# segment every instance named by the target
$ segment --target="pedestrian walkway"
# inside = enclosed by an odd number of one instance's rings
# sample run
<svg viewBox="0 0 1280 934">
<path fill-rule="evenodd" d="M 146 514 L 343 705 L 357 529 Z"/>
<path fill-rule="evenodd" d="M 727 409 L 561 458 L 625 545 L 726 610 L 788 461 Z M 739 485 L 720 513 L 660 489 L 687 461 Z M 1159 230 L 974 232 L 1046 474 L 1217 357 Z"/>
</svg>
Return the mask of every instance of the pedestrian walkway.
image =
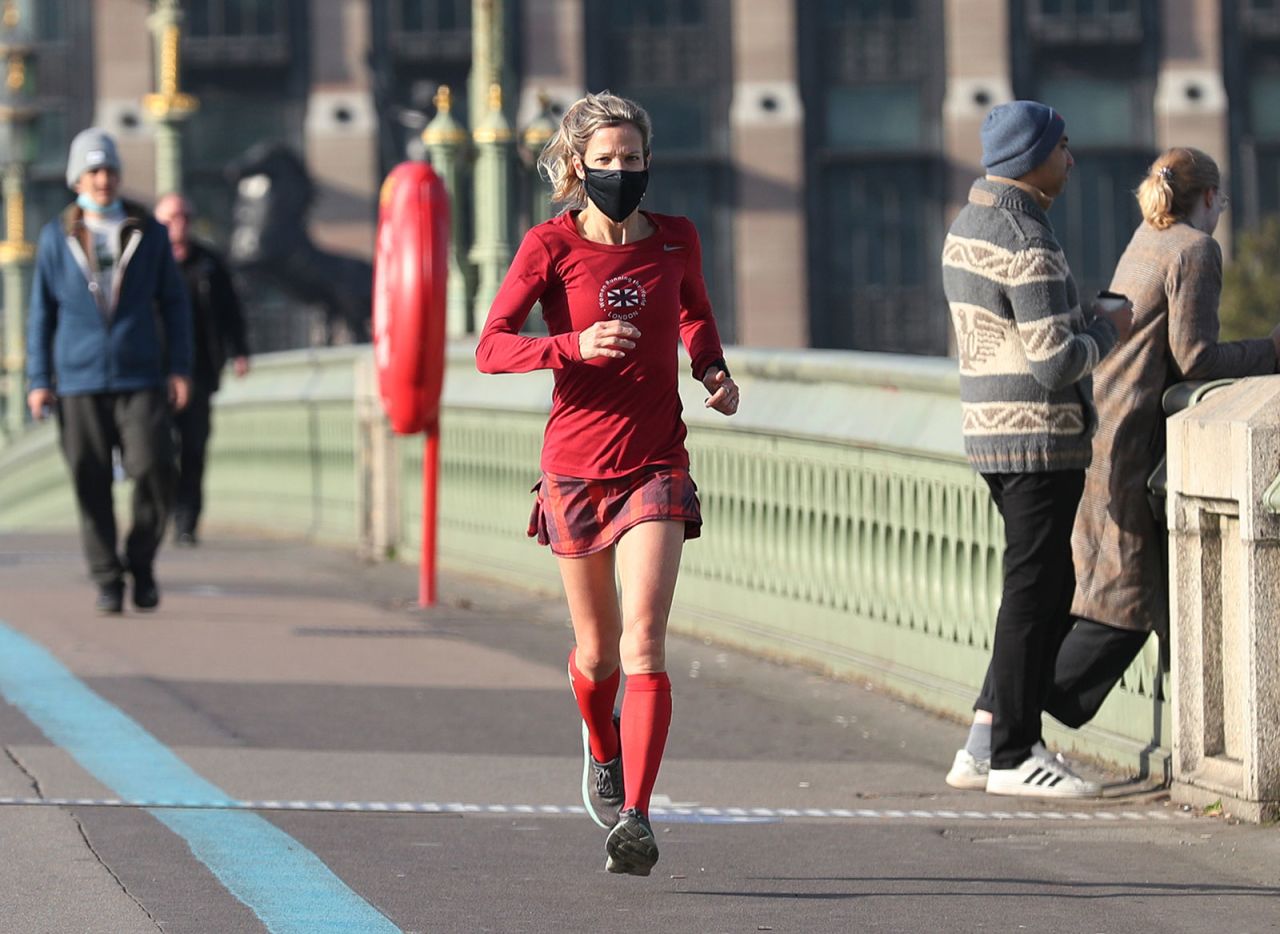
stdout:
<svg viewBox="0 0 1280 934">
<path fill-rule="evenodd" d="M 1108 797 L 1100 802 L 1037 802 L 954 791 L 941 781 L 965 730 L 872 690 L 700 642 L 674 639 L 669 653 L 676 717 L 653 808 L 662 859 L 648 881 L 605 874 L 602 836 L 581 811 L 578 725 L 562 672 L 572 633 L 560 598 L 455 575 L 442 578 L 440 607 L 416 611 L 413 568 L 361 565 L 351 554 L 281 541 L 221 540 L 215 533 L 197 550 L 165 552 L 158 567 L 164 602 L 155 614 L 99 618 L 71 535 L 10 535 L 0 539 L 0 740 L 0 916 L 3 930 L 112 931 L 732 931 L 967 930 L 1122 931 L 1158 923 L 1167 931 L 1276 930 L 1280 841 L 1273 829 L 1236 826 L 1172 807 L 1161 794 L 1108 775 Z"/>
</svg>

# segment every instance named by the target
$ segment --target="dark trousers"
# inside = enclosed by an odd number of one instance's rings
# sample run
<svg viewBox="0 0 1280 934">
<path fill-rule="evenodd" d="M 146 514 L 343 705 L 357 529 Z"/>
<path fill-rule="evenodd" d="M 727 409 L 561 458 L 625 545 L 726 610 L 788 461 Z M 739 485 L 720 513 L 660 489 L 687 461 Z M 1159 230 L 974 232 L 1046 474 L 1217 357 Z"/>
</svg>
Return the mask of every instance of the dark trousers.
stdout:
<svg viewBox="0 0 1280 934">
<path fill-rule="evenodd" d="M 1057 652 L 1071 624 L 1070 610 L 1076 586 L 1070 538 L 1084 482 L 1084 471 L 983 475 L 1004 521 L 1006 537 L 1002 599 L 996 622 L 993 650 L 989 670 L 993 698 L 992 769 L 1015 768 L 1028 757 L 1032 746 L 1041 740 L 1041 715 L 1052 689 Z"/>
<path fill-rule="evenodd" d="M 1106 698 L 1145 645 L 1149 633 L 1126 630 L 1078 617 L 1062 642 L 1057 655 L 1052 686 L 1044 710 L 1070 728 L 1078 728 L 1089 722 L 1097 713 Z M 994 707 L 994 691 L 990 666 L 974 709 L 992 712 Z"/>
<path fill-rule="evenodd" d="M 211 432 L 211 393 L 194 387 L 189 403 L 175 418 L 179 439 L 179 475 L 174 506 L 174 524 L 176 533 L 195 533 L 203 506 L 203 481 L 208 443 Z"/>
<path fill-rule="evenodd" d="M 92 579 L 100 585 L 119 581 L 126 567 L 136 573 L 149 574 L 167 522 L 174 482 L 174 464 L 169 403 L 162 389 L 119 393 L 64 396 L 57 401 L 61 444 L 73 481 L 79 510 L 82 543 Z M 135 483 L 132 501 L 132 526 L 127 537 L 123 562 L 117 551 L 117 529 L 113 506 L 113 451 L 119 447 L 124 470 Z"/>
</svg>

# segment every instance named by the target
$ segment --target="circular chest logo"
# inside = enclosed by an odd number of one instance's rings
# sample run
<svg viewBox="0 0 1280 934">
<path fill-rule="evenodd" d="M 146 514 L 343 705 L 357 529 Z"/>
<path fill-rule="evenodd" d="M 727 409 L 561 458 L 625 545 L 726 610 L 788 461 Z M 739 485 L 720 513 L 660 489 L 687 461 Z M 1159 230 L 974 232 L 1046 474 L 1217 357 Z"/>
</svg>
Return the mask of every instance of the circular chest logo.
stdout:
<svg viewBox="0 0 1280 934">
<path fill-rule="evenodd" d="M 619 320 L 629 320 L 637 316 L 644 307 L 647 300 L 647 293 L 643 285 L 636 279 L 625 275 L 621 275 L 608 279 L 601 287 L 599 293 L 599 305 L 608 317 Z"/>
</svg>

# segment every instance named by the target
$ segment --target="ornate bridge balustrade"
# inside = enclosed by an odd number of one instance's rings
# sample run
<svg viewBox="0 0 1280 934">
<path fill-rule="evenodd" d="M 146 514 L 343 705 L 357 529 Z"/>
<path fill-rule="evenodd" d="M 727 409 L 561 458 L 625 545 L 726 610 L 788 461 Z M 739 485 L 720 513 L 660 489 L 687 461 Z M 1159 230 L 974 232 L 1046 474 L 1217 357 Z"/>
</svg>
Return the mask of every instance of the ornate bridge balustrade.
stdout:
<svg viewBox="0 0 1280 934">
<path fill-rule="evenodd" d="M 875 683 L 933 709 L 965 717 L 984 673 L 1001 583 L 1002 526 L 985 487 L 962 455 L 957 376 L 950 360 L 830 351 L 772 352 L 734 349 L 729 357 L 743 392 L 743 410 L 732 420 L 704 410 L 701 386 L 682 376 L 689 448 L 704 510 L 703 536 L 687 544 L 672 622 L 678 630 Z M 335 349 L 262 357 L 250 380 L 229 380 L 219 398 L 206 499 L 211 538 L 219 528 L 261 534 L 299 536 L 359 550 L 367 557 L 417 561 L 420 526 L 422 438 L 393 438 L 379 414 L 365 350 Z M 451 346 L 443 410 L 439 546 L 443 566 L 548 590 L 560 588 L 554 559 L 525 536 L 551 384 L 548 373 L 495 377 L 476 373 L 470 344 Z M 1166 770 L 1170 738 L 1154 639 L 1091 726 L 1080 733 L 1062 730 L 1046 717 L 1051 742 L 1136 769 Z M 52 432 L 42 429 L 0 453 L 0 527 L 74 523 L 73 505 Z"/>
</svg>

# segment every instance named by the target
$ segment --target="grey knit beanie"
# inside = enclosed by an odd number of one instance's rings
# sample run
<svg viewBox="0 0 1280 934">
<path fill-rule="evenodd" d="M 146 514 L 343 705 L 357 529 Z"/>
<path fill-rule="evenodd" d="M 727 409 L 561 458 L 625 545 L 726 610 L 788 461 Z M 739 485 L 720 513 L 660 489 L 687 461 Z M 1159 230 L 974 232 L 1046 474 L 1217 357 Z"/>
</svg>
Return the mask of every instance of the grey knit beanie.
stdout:
<svg viewBox="0 0 1280 934">
<path fill-rule="evenodd" d="M 81 131 L 75 136 L 71 143 L 66 170 L 66 180 L 68 188 L 75 189 L 84 172 L 106 166 L 120 172 L 121 164 L 114 139 L 105 131 L 95 126 Z"/>
</svg>

